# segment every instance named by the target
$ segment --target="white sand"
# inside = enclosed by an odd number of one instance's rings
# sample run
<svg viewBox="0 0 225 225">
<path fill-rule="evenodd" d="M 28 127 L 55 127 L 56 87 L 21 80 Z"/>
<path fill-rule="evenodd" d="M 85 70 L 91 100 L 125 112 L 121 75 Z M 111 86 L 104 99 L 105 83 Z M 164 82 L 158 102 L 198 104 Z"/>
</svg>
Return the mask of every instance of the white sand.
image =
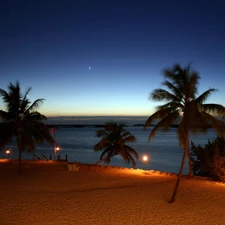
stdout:
<svg viewBox="0 0 225 225">
<path fill-rule="evenodd" d="M 225 224 L 225 184 L 218 183 L 207 180 L 194 179 L 188 180 L 185 178 L 182 179 L 176 203 L 172 204 L 167 203 L 171 197 L 176 180 L 176 176 L 164 175 L 141 171 L 134 171 L 126 169 L 104 168 L 94 167 L 88 168 L 84 166 L 78 171 L 68 171 L 67 164 L 63 163 L 47 162 L 27 162 L 23 166 L 23 171 L 24 175 L 18 177 L 17 165 L 1 162 L 0 167 L 0 224 L 3 225 L 9 224 L 26 225 L 70 224 L 81 225 L 96 224 L 107 225 L 117 225 L 124 224 L 128 225 L 167 224 L 210 224 L 214 225 Z"/>
</svg>

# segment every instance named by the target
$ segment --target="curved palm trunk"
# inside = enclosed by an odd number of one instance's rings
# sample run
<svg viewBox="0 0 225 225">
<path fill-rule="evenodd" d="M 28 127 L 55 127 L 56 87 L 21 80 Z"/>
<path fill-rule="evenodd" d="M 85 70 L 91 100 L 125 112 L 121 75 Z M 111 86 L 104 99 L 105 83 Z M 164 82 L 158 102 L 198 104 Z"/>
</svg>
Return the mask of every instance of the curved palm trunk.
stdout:
<svg viewBox="0 0 225 225">
<path fill-rule="evenodd" d="M 177 193 L 178 191 L 179 186 L 181 177 L 182 177 L 182 174 L 183 170 L 186 157 L 186 156 L 188 152 L 188 135 L 187 133 L 185 140 L 184 151 L 182 159 L 182 161 L 180 169 L 176 183 L 173 193 L 173 194 L 170 201 L 168 202 L 171 203 L 175 202 Z"/>
</svg>

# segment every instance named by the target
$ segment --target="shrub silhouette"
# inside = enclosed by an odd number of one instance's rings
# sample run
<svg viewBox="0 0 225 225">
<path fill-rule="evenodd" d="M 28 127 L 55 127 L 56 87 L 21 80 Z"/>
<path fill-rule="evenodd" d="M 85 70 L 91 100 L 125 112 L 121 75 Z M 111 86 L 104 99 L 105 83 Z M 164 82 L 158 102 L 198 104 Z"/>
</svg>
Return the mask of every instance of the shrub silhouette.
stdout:
<svg viewBox="0 0 225 225">
<path fill-rule="evenodd" d="M 191 158 L 193 166 L 193 171 L 194 175 L 201 176 L 209 177 L 215 180 L 221 181 L 225 181 L 225 139 L 221 137 L 217 137 L 216 139 L 212 141 L 208 140 L 208 143 L 203 147 L 199 145 L 195 146 L 193 142 L 191 142 Z"/>
</svg>

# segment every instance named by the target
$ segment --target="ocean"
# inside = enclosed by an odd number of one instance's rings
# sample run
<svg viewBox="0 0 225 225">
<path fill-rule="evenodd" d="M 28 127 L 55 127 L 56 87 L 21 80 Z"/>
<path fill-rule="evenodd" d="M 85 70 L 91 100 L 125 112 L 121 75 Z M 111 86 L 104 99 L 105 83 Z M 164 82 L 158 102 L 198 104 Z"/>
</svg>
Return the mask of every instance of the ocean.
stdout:
<svg viewBox="0 0 225 225">
<path fill-rule="evenodd" d="M 175 128 L 171 128 L 168 132 L 158 132 L 149 143 L 147 139 L 152 128 L 145 130 L 141 127 L 126 127 L 126 130 L 136 137 L 136 143 L 129 143 L 128 145 L 134 148 L 139 153 L 139 160 L 136 161 L 136 168 L 151 170 L 158 170 L 166 172 L 171 172 L 178 173 L 182 159 L 183 149 L 179 147 Z M 56 129 L 56 138 L 57 146 L 59 146 L 59 150 L 56 154 L 56 158 L 60 155 L 60 159 L 65 159 L 66 153 L 69 162 L 93 163 L 98 162 L 101 152 L 94 152 L 93 147 L 100 139 L 96 137 L 96 130 L 101 129 L 101 128 L 90 127 L 78 128 L 61 128 Z M 204 145 L 210 140 L 214 140 L 217 136 L 214 130 L 209 129 L 206 134 L 190 135 L 190 141 L 193 141 L 195 145 Z M 51 154 L 52 159 L 55 159 L 54 150 L 53 146 L 46 144 L 37 145 L 35 151 L 35 155 L 42 158 L 42 154 L 49 158 Z M 18 151 L 14 142 L 6 146 L 0 153 L 0 158 L 7 158 L 18 159 Z M 118 156 L 112 158 L 110 165 L 115 166 L 128 167 L 132 167 L 132 165 L 127 164 Z M 33 154 L 28 152 L 23 152 L 22 159 L 33 159 Z M 143 162 L 142 157 L 143 155 L 147 155 L 149 159 L 147 162 Z M 188 173 L 187 159 L 184 169 L 184 174 Z M 6 154 L 6 149 L 10 149 L 11 151 L 9 155 Z"/>
</svg>

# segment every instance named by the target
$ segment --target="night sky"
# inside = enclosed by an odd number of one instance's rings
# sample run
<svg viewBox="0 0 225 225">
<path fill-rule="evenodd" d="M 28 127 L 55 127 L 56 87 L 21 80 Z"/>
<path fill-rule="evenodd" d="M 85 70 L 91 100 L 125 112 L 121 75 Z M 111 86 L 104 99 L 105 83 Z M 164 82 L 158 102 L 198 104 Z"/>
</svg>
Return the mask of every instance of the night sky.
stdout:
<svg viewBox="0 0 225 225">
<path fill-rule="evenodd" d="M 199 88 L 199 94 L 211 87 L 219 89 L 208 101 L 225 105 L 225 1 L 181 1 L 162 1 L 158 0 L 138 1 L 106 1 L 87 1 L 83 0 L 63 1 L 34 0 L 22 1 L 2 0 L 0 4 L 0 82 L 0 88 L 7 89 L 9 82 L 19 81 L 23 90 L 32 87 L 32 91 L 29 96 L 31 100 L 42 98 L 46 99 L 39 111 L 47 116 L 149 116 L 158 104 L 148 99 L 153 89 L 160 87 L 163 80 L 162 69 L 172 66 L 176 63 L 180 63 L 183 67 L 192 62 L 192 67 L 200 73 L 201 78 Z M 4 109 L 3 101 L 0 101 L 0 108 Z"/>
</svg>

